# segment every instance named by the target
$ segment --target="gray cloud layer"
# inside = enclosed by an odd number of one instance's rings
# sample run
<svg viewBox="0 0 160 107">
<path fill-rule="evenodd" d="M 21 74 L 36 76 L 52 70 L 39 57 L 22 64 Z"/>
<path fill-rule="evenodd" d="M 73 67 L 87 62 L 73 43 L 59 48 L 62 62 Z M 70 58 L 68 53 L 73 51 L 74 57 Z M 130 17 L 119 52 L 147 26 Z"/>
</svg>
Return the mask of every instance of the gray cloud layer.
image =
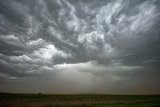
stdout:
<svg viewBox="0 0 160 107">
<path fill-rule="evenodd" d="M 138 93 L 145 94 L 160 93 L 160 46 L 160 2 L 157 0 L 124 0 L 99 0 L 76 0 L 14 0 L 1 0 L 0 3 L 0 82 L 0 91 L 23 92 L 34 92 L 41 91 L 53 93 Z"/>
</svg>

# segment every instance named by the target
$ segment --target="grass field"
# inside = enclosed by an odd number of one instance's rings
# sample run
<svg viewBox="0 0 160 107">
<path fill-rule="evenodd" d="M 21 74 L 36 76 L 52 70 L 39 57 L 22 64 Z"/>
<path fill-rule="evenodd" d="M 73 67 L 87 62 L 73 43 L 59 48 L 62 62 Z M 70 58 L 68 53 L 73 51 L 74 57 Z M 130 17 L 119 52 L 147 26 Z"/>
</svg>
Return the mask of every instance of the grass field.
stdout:
<svg viewBox="0 0 160 107">
<path fill-rule="evenodd" d="M 4 93 L 0 93 L 0 107 L 62 107 L 60 106 L 65 107 L 160 107 L 160 95 L 112 95 L 94 94 L 52 94 L 22 94 Z"/>
</svg>

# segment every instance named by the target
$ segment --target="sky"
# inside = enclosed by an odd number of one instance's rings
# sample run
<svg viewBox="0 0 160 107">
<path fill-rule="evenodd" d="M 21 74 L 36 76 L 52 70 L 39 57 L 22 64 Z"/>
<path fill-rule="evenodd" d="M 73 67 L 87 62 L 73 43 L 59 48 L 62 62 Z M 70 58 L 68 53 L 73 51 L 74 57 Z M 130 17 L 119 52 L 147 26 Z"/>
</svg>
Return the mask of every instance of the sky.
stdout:
<svg viewBox="0 0 160 107">
<path fill-rule="evenodd" d="M 67 93 L 71 94 L 78 93 L 109 94 L 160 94 L 160 0 L 0 0 L 0 92 L 39 93 L 37 92 L 48 93 L 54 93 L 59 94 Z"/>
</svg>

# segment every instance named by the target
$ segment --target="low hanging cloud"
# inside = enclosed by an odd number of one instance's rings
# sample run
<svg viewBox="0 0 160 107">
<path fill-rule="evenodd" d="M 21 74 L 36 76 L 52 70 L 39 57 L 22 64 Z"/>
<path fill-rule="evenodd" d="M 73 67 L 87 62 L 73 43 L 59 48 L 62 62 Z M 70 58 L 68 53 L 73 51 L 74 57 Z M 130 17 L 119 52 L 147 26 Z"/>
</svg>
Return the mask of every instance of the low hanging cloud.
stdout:
<svg viewBox="0 0 160 107">
<path fill-rule="evenodd" d="M 145 0 L 141 1 L 137 0 L 126 0 L 128 1 L 120 0 L 109 1 L 103 0 L 99 1 L 95 0 L 90 1 L 86 0 L 77 1 L 71 0 L 38 0 L 34 1 L 30 0 L 1 0 L 0 3 L 0 80 L 2 81 L 0 84 L 0 91 L 15 92 L 32 92 L 43 91 L 47 93 L 128 93 L 151 94 L 155 94 L 160 93 L 159 79 L 160 77 L 159 69 L 160 63 L 160 35 L 159 25 L 160 21 L 159 0 Z M 26 84 L 27 86 L 25 90 L 24 89 L 22 84 Z M 75 87 L 72 86 L 74 83 Z"/>
</svg>

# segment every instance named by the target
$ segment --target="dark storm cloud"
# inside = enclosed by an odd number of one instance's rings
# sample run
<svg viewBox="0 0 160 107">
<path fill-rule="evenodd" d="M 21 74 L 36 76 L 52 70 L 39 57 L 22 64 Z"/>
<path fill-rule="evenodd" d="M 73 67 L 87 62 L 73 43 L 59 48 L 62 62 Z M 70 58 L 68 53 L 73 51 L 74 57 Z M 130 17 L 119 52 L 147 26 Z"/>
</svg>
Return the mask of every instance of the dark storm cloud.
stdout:
<svg viewBox="0 0 160 107">
<path fill-rule="evenodd" d="M 47 92 L 69 92 L 72 88 L 72 92 L 93 92 L 98 93 L 100 92 L 105 93 L 109 92 L 122 93 L 133 93 L 137 92 L 142 93 L 152 92 L 159 93 L 159 79 L 160 75 L 159 71 L 160 61 L 160 10 L 159 12 L 160 4 L 159 0 L 113 0 L 99 0 L 101 1 L 93 0 L 47 0 L 1 0 L 0 3 L 0 78 L 2 81 L 0 87 L 3 87 L 2 91 L 9 90 L 12 83 L 15 85 L 14 89 L 9 91 L 16 91 L 19 86 L 14 84 L 19 84 L 26 83 L 29 87 L 30 83 L 26 78 L 30 78 L 35 84 L 39 81 L 51 87 Z M 125 87 L 118 90 L 112 90 L 123 84 Z M 56 89 L 52 86 L 51 81 L 54 81 L 54 86 L 60 87 Z M 77 88 L 71 86 L 73 81 Z M 141 89 L 143 86 L 149 90 Z M 63 84 L 56 85 L 60 82 L 63 82 Z M 4 86 L 4 85 L 7 81 L 8 85 Z M 37 88 L 31 83 L 32 87 Z M 99 89 L 95 87 L 102 87 Z M 38 85 L 39 89 L 40 89 L 40 85 Z M 44 85 L 42 86 L 46 87 L 48 86 Z M 39 77 L 42 79 L 37 79 Z"/>
</svg>

